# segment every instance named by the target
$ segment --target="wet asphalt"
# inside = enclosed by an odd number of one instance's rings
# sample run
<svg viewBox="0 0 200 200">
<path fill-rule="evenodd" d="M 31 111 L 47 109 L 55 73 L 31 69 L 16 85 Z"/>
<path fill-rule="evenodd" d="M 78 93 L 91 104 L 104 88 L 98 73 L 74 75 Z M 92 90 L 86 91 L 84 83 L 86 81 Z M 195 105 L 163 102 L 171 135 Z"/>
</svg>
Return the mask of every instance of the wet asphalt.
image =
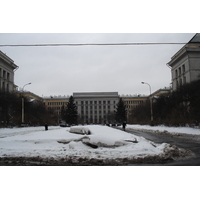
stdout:
<svg viewBox="0 0 200 200">
<path fill-rule="evenodd" d="M 182 137 L 179 135 L 176 136 L 168 134 L 164 135 L 166 134 L 153 133 L 137 131 L 128 129 L 126 131 L 135 135 L 143 137 L 147 139 L 156 143 L 168 143 L 174 145 L 175 145 L 178 147 L 191 150 L 196 156 L 195 158 L 191 158 L 186 160 L 176 161 L 168 163 L 162 164 L 150 164 L 150 166 L 200 166 L 200 140 L 190 137 L 186 138 Z M 148 164 L 136 164 L 137 166 L 140 165 L 140 166 L 145 165 L 143 166 L 148 166 Z"/>
</svg>

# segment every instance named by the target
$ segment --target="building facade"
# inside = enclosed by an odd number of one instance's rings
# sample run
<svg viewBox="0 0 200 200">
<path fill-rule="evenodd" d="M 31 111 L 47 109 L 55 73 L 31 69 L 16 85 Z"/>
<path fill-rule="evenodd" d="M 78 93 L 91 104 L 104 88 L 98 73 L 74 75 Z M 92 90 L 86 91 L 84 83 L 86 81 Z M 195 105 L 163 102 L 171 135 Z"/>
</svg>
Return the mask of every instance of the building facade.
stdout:
<svg viewBox="0 0 200 200">
<path fill-rule="evenodd" d="M 125 104 L 127 112 L 127 119 L 129 122 L 129 116 L 130 116 L 133 109 L 141 105 L 143 105 L 143 104 L 147 99 L 149 97 L 145 96 L 137 95 L 134 96 L 129 95 L 125 96 L 121 96 L 121 97 Z"/>
<path fill-rule="evenodd" d="M 13 92 L 15 89 L 16 88 L 14 84 L 14 71 L 18 69 L 19 68 L 15 63 L 14 65 L 14 61 L 1 51 L 0 52 L 0 90 L 8 91 L 9 92 Z"/>
<path fill-rule="evenodd" d="M 172 84 L 172 89 L 173 91 L 180 87 L 181 85 L 195 81 L 200 79 L 200 33 L 198 33 L 183 47 L 172 57 L 170 62 L 166 64 L 171 68 Z"/>
<path fill-rule="evenodd" d="M 86 92 L 82 93 L 73 93 L 73 97 L 74 97 L 77 108 L 80 123 L 110 123 L 114 121 L 114 113 L 116 109 L 117 104 L 119 100 L 119 97 L 118 92 Z"/>
<path fill-rule="evenodd" d="M 67 105 L 69 98 L 69 96 L 52 96 L 50 97 L 44 97 L 43 100 L 44 103 L 46 108 L 47 108 L 47 110 L 54 113 L 60 117 L 61 113 L 61 111 L 62 107 Z"/>
<path fill-rule="evenodd" d="M 127 113 L 127 118 L 128 122 L 130 117 L 133 109 L 144 104 L 148 100 L 150 96 L 140 95 L 121 95 L 123 96 L 118 95 L 118 92 L 81 92 L 79 93 L 73 93 L 73 97 L 75 101 L 77 107 L 78 117 L 78 122 L 84 124 L 88 124 L 92 123 L 99 124 L 111 123 L 115 123 L 115 113 L 120 97 L 124 102 L 126 107 Z M 43 101 L 48 111 L 55 113 L 61 120 L 61 112 L 62 106 L 66 106 L 69 100 L 69 96 L 53 96 L 49 97 L 43 97 Z M 157 92 L 152 93 L 152 97 L 162 95 L 170 92 L 172 88 L 164 88 L 156 91 Z"/>
</svg>

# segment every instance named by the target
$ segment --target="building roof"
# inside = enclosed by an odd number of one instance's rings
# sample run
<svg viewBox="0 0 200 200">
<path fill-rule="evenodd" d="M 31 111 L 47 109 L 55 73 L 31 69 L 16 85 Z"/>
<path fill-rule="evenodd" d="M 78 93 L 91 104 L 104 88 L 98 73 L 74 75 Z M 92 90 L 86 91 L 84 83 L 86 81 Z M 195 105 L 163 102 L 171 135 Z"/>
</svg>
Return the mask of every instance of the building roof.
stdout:
<svg viewBox="0 0 200 200">
<path fill-rule="evenodd" d="M 200 33 L 196 33 L 194 36 L 188 43 L 200 43 Z"/>
<path fill-rule="evenodd" d="M 13 69 L 18 69 L 19 68 L 15 63 L 14 65 L 14 61 L 0 50 L 0 59 L 1 59 L 11 66 Z"/>
<path fill-rule="evenodd" d="M 184 55 L 187 51 L 200 51 L 200 33 L 196 33 L 190 41 L 186 44 L 177 52 L 171 57 L 171 61 L 168 62 L 167 65 L 170 66 L 179 58 Z"/>
<path fill-rule="evenodd" d="M 118 94 L 118 92 L 79 92 L 81 93 L 76 92 L 78 93 L 73 93 L 73 97 L 76 98 L 89 98 L 94 97 L 92 98 L 107 97 L 116 97 L 120 96 Z"/>
</svg>

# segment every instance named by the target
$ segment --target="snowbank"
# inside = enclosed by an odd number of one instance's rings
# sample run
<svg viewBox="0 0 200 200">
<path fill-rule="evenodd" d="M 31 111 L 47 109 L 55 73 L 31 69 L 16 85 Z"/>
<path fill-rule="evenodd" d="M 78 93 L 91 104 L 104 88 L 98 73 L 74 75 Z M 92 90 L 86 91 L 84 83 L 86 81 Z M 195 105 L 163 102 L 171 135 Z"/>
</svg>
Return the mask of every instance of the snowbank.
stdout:
<svg viewBox="0 0 200 200">
<path fill-rule="evenodd" d="M 147 158 L 152 162 L 159 158 L 160 160 L 175 159 L 179 157 L 183 157 L 190 154 L 190 152 L 179 149 L 176 147 L 166 143 L 160 144 L 156 144 L 143 138 L 120 130 L 114 129 L 110 127 L 97 125 L 91 125 L 87 126 L 79 126 L 68 128 L 54 127 L 50 127 L 48 131 L 44 131 L 44 127 L 0 129 L 0 158 L 3 159 L 21 157 L 23 161 L 25 158 L 36 157 L 41 159 L 43 163 L 45 158 L 47 162 L 54 161 L 55 166 L 57 161 L 61 161 L 66 164 L 69 161 L 74 164 L 94 161 L 91 163 L 101 162 L 101 164 L 112 163 L 124 164 L 127 162 L 135 162 L 139 160 L 140 162 Z M 72 133 L 74 131 L 77 133 Z"/>
<path fill-rule="evenodd" d="M 131 129 L 143 131 L 148 131 L 161 133 L 178 134 L 182 134 L 199 135 L 200 137 L 200 129 L 187 127 L 173 127 L 161 126 L 157 126 L 141 125 L 127 125 L 127 129 Z"/>
</svg>

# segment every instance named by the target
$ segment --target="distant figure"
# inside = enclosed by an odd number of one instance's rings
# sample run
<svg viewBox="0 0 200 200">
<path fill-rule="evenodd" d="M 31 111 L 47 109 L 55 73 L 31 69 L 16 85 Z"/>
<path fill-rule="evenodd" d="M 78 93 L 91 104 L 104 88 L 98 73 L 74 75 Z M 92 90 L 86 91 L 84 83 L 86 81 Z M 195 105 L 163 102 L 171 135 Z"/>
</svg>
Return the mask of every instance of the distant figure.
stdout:
<svg viewBox="0 0 200 200">
<path fill-rule="evenodd" d="M 123 125 L 123 129 L 125 132 L 126 125 L 126 121 L 124 121 Z"/>
<path fill-rule="evenodd" d="M 45 131 L 49 130 L 48 129 L 48 126 L 46 122 L 45 124 Z"/>
</svg>

